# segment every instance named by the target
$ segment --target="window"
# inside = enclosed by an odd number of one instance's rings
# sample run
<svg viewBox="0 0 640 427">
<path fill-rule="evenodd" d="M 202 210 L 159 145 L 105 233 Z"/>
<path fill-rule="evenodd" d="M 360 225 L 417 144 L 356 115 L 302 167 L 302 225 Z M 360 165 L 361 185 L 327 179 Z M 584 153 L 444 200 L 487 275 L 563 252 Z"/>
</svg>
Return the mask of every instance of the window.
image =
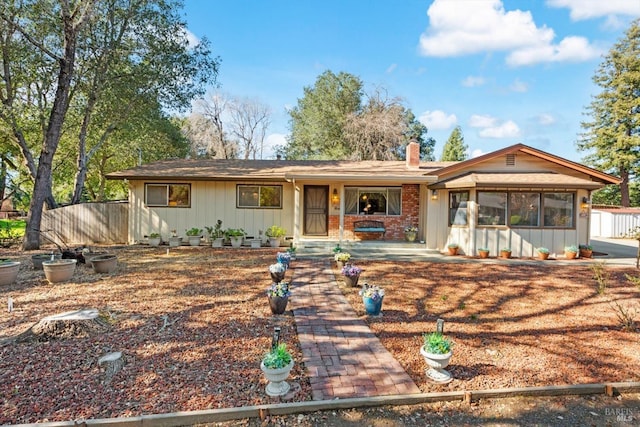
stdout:
<svg viewBox="0 0 640 427">
<path fill-rule="evenodd" d="M 261 185 L 237 185 L 237 208 L 270 208 L 274 209 L 278 208 L 282 208 L 282 186 L 278 185 L 271 186 Z"/>
<path fill-rule="evenodd" d="M 510 217 L 510 225 L 513 227 L 539 227 L 540 223 L 539 215 L 540 209 L 540 193 L 511 193 L 509 201 Z"/>
<path fill-rule="evenodd" d="M 467 207 L 469 199 L 469 194 L 468 190 L 463 192 L 449 192 L 449 225 L 467 225 L 467 213 L 468 215 Z"/>
<path fill-rule="evenodd" d="M 477 195 L 478 205 L 478 226 L 485 226 L 497 225 L 502 226 L 508 225 L 515 228 L 522 227 L 543 227 L 572 228 L 574 224 L 574 205 L 575 193 L 569 193 L 500 192 L 478 191 Z"/>
<path fill-rule="evenodd" d="M 190 207 L 190 184 L 157 184 L 145 184 L 145 202 L 147 206 L 164 207 Z"/>
<path fill-rule="evenodd" d="M 345 187 L 345 213 L 355 215 L 401 215 L 401 187 Z"/>
<path fill-rule="evenodd" d="M 544 227 L 573 228 L 574 208 L 574 193 L 544 193 L 543 195 L 544 211 Z"/>
<path fill-rule="evenodd" d="M 478 192 L 478 225 L 499 225 L 504 226 L 506 225 L 507 201 L 507 193 L 501 192 Z"/>
</svg>

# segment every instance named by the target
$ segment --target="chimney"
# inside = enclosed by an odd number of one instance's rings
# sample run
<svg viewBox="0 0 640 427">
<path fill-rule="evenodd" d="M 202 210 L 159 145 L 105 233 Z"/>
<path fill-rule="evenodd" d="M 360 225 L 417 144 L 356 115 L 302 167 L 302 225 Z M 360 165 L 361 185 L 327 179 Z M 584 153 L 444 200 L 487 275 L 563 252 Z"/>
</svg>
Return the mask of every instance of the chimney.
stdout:
<svg viewBox="0 0 640 427">
<path fill-rule="evenodd" d="M 406 167 L 409 169 L 416 169 L 419 167 L 420 159 L 420 145 L 416 141 L 412 139 L 409 143 L 406 148 Z"/>
</svg>

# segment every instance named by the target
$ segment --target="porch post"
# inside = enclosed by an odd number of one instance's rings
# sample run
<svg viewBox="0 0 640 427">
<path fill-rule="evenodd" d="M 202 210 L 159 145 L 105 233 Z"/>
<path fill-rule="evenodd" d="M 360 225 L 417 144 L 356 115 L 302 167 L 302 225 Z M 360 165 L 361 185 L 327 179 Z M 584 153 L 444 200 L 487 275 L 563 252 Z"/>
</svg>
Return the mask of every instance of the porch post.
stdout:
<svg viewBox="0 0 640 427">
<path fill-rule="evenodd" d="M 340 183 L 339 188 L 340 197 L 339 210 L 339 232 L 338 239 L 339 237 L 339 242 L 341 245 L 343 240 L 344 222 L 344 185 Z"/>
</svg>

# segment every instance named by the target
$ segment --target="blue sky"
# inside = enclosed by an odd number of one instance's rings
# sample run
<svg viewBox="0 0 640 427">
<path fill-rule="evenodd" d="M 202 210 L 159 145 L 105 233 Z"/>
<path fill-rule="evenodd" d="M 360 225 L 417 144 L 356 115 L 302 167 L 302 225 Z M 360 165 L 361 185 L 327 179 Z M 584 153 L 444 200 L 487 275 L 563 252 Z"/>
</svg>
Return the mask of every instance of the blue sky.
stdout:
<svg viewBox="0 0 640 427">
<path fill-rule="evenodd" d="M 366 93 L 382 86 L 392 97 L 399 97 L 429 129 L 428 135 L 436 140 L 435 152 L 438 160 L 444 144 L 456 125 L 460 125 L 471 157 L 520 142 L 578 162 L 584 155 L 575 146 L 586 106 L 599 89 L 592 83 L 592 78 L 605 53 L 621 38 L 633 19 L 640 17 L 640 1 L 636 0 L 324 0 L 214 0 L 185 0 L 185 16 L 189 31 L 197 38 L 208 37 L 214 53 L 222 59 L 218 80 L 220 91 L 230 96 L 254 99 L 271 107 L 268 144 L 282 144 L 289 131 L 287 110 L 297 104 L 305 86 L 312 86 L 319 75 L 327 70 L 351 73 L 364 81 Z"/>
</svg>

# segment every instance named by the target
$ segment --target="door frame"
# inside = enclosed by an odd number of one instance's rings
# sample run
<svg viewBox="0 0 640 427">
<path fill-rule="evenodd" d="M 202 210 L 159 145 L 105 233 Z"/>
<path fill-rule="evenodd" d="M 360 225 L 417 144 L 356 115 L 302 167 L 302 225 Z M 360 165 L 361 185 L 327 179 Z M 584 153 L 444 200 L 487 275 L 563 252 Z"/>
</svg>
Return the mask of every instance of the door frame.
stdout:
<svg viewBox="0 0 640 427">
<path fill-rule="evenodd" d="M 303 236 L 318 237 L 329 237 L 329 210 L 330 206 L 329 199 L 329 195 L 330 185 L 304 185 L 303 187 L 304 191 L 303 196 L 303 208 L 302 217 L 303 215 L 302 234 Z M 310 188 L 321 188 L 325 189 L 326 196 L 325 199 L 325 219 L 324 217 L 325 225 L 325 234 L 307 234 L 307 189 Z"/>
</svg>

